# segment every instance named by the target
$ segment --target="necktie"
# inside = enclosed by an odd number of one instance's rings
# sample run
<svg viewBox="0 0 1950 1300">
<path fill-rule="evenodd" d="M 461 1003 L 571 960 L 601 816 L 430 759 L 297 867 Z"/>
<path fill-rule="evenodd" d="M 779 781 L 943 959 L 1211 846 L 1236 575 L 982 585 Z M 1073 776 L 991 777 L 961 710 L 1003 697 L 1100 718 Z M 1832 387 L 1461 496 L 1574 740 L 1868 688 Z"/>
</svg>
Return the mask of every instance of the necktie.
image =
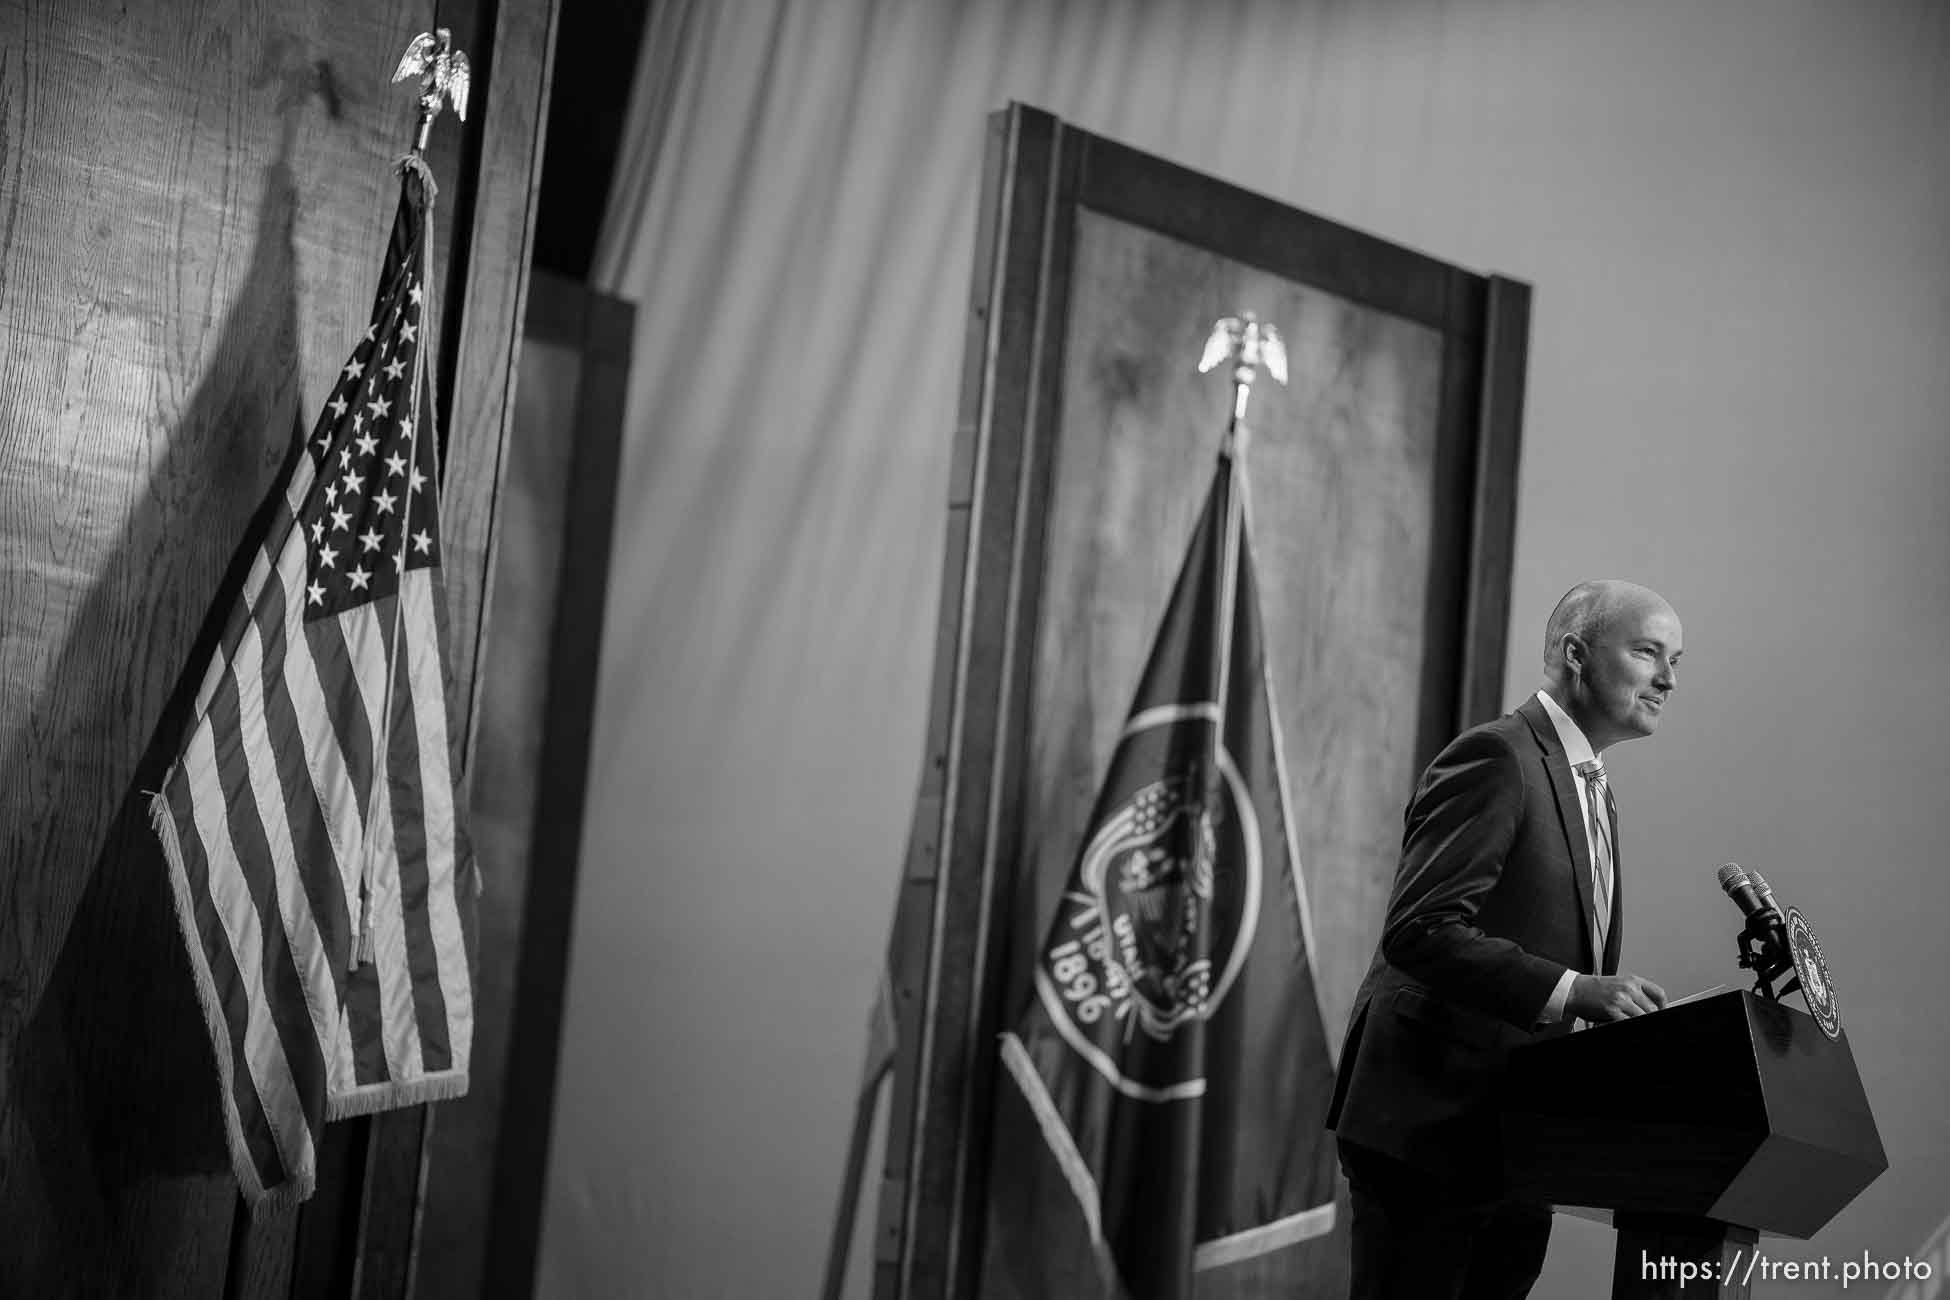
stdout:
<svg viewBox="0 0 1950 1300">
<path fill-rule="evenodd" d="M 1614 864 L 1614 856 L 1608 828 L 1606 775 L 1600 761 L 1594 759 L 1577 765 L 1577 769 L 1585 784 L 1588 833 L 1592 854 L 1594 917 L 1594 946 L 1596 961 L 1602 966 L 1610 919 Z"/>
</svg>

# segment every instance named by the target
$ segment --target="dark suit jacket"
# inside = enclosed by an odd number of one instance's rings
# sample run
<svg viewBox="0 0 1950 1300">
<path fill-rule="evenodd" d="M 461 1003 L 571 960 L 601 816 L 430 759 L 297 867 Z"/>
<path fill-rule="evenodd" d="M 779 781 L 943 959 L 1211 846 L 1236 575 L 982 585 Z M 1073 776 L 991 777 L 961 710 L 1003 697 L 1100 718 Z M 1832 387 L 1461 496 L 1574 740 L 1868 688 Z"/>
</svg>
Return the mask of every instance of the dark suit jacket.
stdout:
<svg viewBox="0 0 1950 1300">
<path fill-rule="evenodd" d="M 1614 974 L 1618 966 L 1620 889 L 1615 882 L 1606 951 L 1595 961 L 1591 941 L 1591 862 L 1573 773 L 1549 715 L 1534 694 L 1512 713 L 1463 733 L 1432 761 L 1408 806 L 1402 854 L 1380 943 L 1354 1004 L 1327 1123 L 1342 1136 L 1427 1171 L 1480 1183 L 1502 1179 L 1497 1107 L 1500 1077 L 1510 1050 L 1538 1036 L 1568 1032 L 1569 1024 L 1535 1024 L 1564 969 Z"/>
</svg>

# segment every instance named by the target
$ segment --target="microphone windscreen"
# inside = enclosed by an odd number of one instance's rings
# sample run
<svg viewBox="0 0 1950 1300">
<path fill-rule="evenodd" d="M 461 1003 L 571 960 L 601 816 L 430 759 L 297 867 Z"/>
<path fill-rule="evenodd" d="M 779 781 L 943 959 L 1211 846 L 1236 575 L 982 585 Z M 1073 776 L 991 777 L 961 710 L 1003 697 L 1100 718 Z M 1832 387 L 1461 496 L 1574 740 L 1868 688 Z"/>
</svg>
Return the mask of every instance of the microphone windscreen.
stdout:
<svg viewBox="0 0 1950 1300">
<path fill-rule="evenodd" d="M 1729 863 L 1720 867 L 1716 873 L 1718 882 L 1723 891 L 1730 891 L 1750 883 L 1748 875 L 1736 863 Z"/>
</svg>

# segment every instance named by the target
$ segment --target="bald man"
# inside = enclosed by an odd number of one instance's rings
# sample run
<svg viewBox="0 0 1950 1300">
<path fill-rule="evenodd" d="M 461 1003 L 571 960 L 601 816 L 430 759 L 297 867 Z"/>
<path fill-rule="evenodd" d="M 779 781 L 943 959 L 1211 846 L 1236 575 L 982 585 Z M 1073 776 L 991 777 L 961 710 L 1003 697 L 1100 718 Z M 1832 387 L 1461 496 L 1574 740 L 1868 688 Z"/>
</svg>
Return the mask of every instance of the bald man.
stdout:
<svg viewBox="0 0 1950 1300">
<path fill-rule="evenodd" d="M 1510 714 L 1461 734 L 1430 763 L 1407 809 L 1402 851 L 1378 949 L 1354 1003 L 1329 1117 L 1352 1193 L 1352 1300 L 1516 1300 L 1527 1295 L 1542 1267 L 1550 1230 L 1549 1210 L 1509 1199 L 1503 1183 L 1497 1104 L 1502 1069 L 1512 1048 L 1575 1026 L 1645 1014 L 1665 1005 L 1663 990 L 1639 976 L 1619 972 L 1618 821 L 1600 759 L 1612 744 L 1653 733 L 1675 688 L 1682 627 L 1668 602 L 1641 585 L 1603 580 L 1581 584 L 1565 595 L 1547 620 L 1543 687 Z"/>
</svg>

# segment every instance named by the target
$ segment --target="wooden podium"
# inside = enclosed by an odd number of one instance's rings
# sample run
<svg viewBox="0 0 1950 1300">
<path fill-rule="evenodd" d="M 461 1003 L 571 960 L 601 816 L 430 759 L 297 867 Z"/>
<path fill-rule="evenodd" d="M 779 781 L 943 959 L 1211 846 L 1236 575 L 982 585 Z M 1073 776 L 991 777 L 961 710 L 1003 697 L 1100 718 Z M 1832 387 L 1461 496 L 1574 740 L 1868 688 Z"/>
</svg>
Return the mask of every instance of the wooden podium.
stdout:
<svg viewBox="0 0 1950 1300">
<path fill-rule="evenodd" d="M 1746 1297 L 1759 1232 L 1808 1239 L 1888 1166 L 1845 1032 L 1831 1041 L 1807 1013 L 1734 990 L 1656 1013 L 1521 1047 L 1511 1057 L 1503 1119 L 1508 1179 L 1516 1192 L 1559 1206 L 1607 1210 L 1618 1232 L 1612 1292 L 1613 1299 Z"/>
</svg>

